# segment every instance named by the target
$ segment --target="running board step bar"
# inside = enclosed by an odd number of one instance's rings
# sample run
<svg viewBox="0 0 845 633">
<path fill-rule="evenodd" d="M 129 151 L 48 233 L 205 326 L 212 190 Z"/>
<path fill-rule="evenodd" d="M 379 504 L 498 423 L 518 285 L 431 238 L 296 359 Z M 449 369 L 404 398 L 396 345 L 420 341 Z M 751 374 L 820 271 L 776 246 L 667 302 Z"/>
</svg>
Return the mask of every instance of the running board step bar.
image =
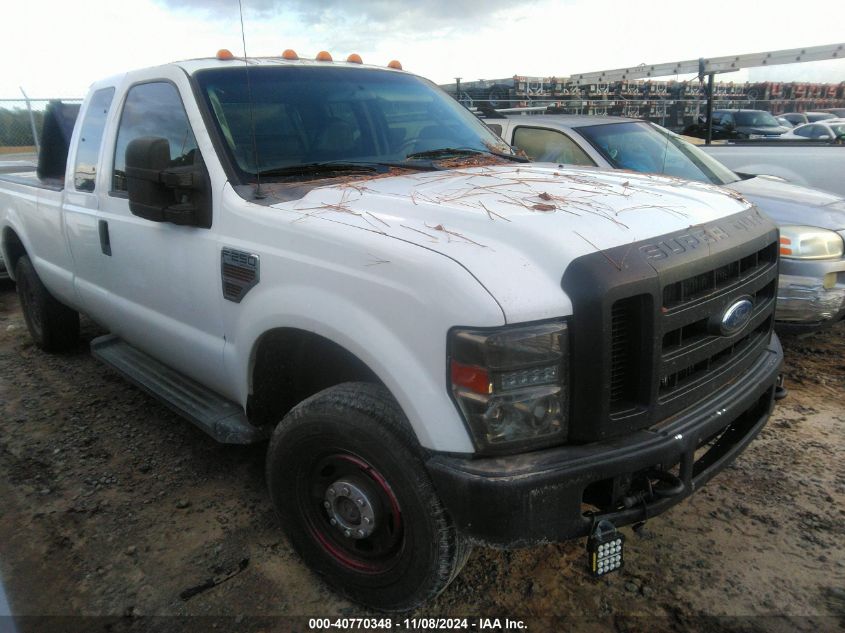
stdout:
<svg viewBox="0 0 845 633">
<path fill-rule="evenodd" d="M 163 364 L 114 335 L 106 335 L 94 339 L 90 345 L 93 356 L 116 371 L 129 381 L 161 401 L 172 410 L 190 421 L 220 443 L 233 444 L 248 444 L 260 441 L 269 436 L 269 430 L 256 427 L 249 422 L 241 407 L 215 393 L 191 379 Z"/>
</svg>

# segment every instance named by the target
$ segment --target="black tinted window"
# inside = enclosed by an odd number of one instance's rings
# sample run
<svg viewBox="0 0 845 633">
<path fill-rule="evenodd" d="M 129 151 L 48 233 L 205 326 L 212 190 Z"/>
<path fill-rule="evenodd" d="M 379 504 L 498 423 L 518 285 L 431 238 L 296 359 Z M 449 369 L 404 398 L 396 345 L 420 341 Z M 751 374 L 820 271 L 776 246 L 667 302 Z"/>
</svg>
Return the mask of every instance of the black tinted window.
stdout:
<svg viewBox="0 0 845 633">
<path fill-rule="evenodd" d="M 85 115 L 80 132 L 74 170 L 74 186 L 77 190 L 90 192 L 94 190 L 96 170 L 105 123 L 114 92 L 114 88 L 105 88 L 97 91 L 93 94 Z"/>
<path fill-rule="evenodd" d="M 748 112 L 736 112 L 736 118 L 737 124 L 743 126 L 766 127 L 777 127 L 778 125 L 777 121 L 770 113 L 761 111 L 750 111 Z"/>
<path fill-rule="evenodd" d="M 170 149 L 171 166 L 192 165 L 196 161 L 197 145 L 181 100 L 175 85 L 163 82 L 157 82 L 138 85 L 130 89 L 121 117 L 115 149 L 113 187 L 114 191 L 126 191 L 125 168 L 125 151 L 131 141 L 144 137 L 157 137 L 167 139 Z"/>
</svg>

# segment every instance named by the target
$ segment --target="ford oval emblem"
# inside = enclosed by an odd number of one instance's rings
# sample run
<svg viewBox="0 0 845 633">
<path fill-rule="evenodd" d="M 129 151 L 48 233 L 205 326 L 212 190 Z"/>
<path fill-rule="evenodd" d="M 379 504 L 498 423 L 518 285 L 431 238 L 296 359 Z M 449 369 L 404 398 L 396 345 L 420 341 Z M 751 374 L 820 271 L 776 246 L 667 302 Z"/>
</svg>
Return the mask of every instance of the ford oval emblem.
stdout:
<svg viewBox="0 0 845 633">
<path fill-rule="evenodd" d="M 750 297 L 743 297 L 729 305 L 722 314 L 718 324 L 719 333 L 724 336 L 729 336 L 735 334 L 740 331 L 747 325 L 751 318 L 754 305 Z"/>
</svg>

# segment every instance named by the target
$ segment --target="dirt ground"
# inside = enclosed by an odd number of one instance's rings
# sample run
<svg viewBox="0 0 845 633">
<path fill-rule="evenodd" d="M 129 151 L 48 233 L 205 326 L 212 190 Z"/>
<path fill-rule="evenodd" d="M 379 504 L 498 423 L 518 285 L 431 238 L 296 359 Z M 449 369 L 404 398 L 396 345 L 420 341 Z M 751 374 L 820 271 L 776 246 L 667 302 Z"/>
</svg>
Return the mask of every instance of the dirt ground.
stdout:
<svg viewBox="0 0 845 633">
<path fill-rule="evenodd" d="M 0 569 L 15 620 L 0 618 L 0 633 L 16 630 L 117 630 L 141 623 L 139 630 L 183 630 L 188 623 L 202 622 L 205 630 L 308 630 L 307 618 L 372 615 L 336 596 L 309 572 L 280 533 L 264 486 L 263 447 L 222 447 L 90 358 L 86 343 L 101 332 L 87 321 L 83 325 L 84 340 L 76 353 L 49 357 L 30 344 L 11 283 L 0 284 Z M 648 523 L 638 534 L 627 529 L 627 563 L 623 572 L 597 582 L 586 575 L 582 541 L 515 552 L 475 549 L 463 573 L 437 600 L 412 616 L 521 618 L 531 630 L 636 630 L 833 631 L 845 625 L 845 323 L 824 334 L 784 339 L 788 398 L 780 402 L 765 431 L 736 462 L 690 499 Z M 93 619 L 32 619 L 43 616 L 89 616 Z"/>
</svg>

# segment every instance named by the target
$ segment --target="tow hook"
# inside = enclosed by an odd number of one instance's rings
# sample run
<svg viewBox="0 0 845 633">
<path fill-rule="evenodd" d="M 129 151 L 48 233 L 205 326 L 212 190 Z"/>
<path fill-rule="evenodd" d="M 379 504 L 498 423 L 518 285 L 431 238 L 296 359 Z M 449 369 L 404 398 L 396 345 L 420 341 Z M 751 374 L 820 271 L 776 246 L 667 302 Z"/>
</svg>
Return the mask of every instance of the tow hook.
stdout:
<svg viewBox="0 0 845 633">
<path fill-rule="evenodd" d="M 625 508 L 631 508 L 657 498 L 669 498 L 683 493 L 685 488 L 683 481 L 672 473 L 657 469 L 651 469 L 645 473 L 643 487 L 639 490 L 627 495 L 620 500 Z M 653 484 L 651 480 L 657 480 L 657 485 Z"/>
</svg>

